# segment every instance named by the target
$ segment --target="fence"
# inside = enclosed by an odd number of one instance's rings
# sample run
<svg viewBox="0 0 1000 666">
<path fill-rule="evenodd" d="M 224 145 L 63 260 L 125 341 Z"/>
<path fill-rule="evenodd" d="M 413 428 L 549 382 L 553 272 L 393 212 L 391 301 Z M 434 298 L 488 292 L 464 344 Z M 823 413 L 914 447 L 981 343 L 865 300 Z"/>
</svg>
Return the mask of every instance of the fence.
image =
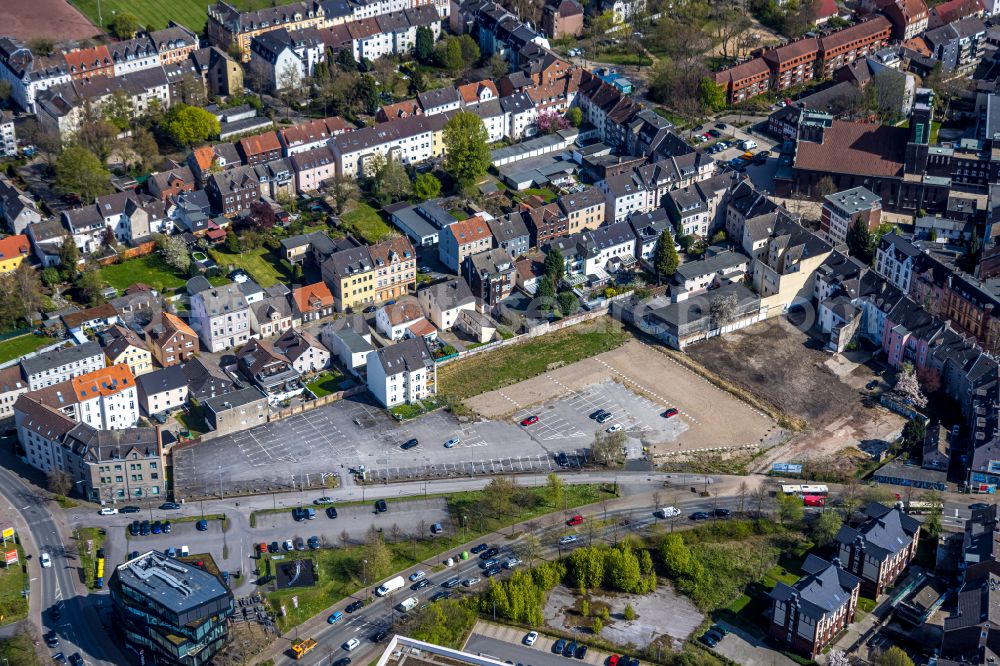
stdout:
<svg viewBox="0 0 1000 666">
<path fill-rule="evenodd" d="M 99 259 L 98 262 L 101 266 L 107 266 L 150 254 L 154 252 L 156 248 L 156 241 L 147 241 L 136 246 L 123 249 L 110 256 Z"/>
<path fill-rule="evenodd" d="M 343 391 L 339 391 L 328 395 L 281 410 L 269 413 L 268 422 L 275 421 L 289 417 L 296 414 L 307 412 L 343 399 L 364 393 L 368 387 L 364 385 L 359 385 Z"/>
</svg>

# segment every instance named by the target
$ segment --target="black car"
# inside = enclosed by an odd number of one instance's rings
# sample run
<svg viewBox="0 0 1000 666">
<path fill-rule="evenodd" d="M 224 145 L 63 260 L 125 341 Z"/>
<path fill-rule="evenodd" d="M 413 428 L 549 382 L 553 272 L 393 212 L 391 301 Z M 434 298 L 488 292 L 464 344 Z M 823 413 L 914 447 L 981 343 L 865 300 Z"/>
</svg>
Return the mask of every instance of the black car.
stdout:
<svg viewBox="0 0 1000 666">
<path fill-rule="evenodd" d="M 409 450 L 418 446 L 419 442 L 416 438 L 411 438 L 399 446 L 403 450 Z"/>
<path fill-rule="evenodd" d="M 346 606 L 345 611 L 348 613 L 353 613 L 360 609 L 364 607 L 364 602 L 361 600 L 357 600 Z"/>
<path fill-rule="evenodd" d="M 486 543 L 482 543 L 478 545 L 471 548 L 470 552 L 474 554 L 478 554 L 488 549 L 490 547 Z"/>
<path fill-rule="evenodd" d="M 865 385 L 866 390 L 870 390 L 869 391 L 873 390 L 878 387 L 878 379 L 874 379 L 870 381 Z"/>
<path fill-rule="evenodd" d="M 46 645 L 50 648 L 56 648 L 59 644 L 59 639 L 55 632 L 52 632 L 46 636 Z"/>
<path fill-rule="evenodd" d="M 304 539 L 301 537 L 295 537 L 293 543 L 295 550 L 301 551 L 306 549 L 306 545 Z"/>
<path fill-rule="evenodd" d="M 717 129 L 712 129 L 708 131 L 708 134 L 714 138 L 720 138 L 722 135 L 721 131 Z"/>
<path fill-rule="evenodd" d="M 709 629 L 710 632 L 716 633 L 723 637 L 729 634 L 729 630 L 717 624 L 713 624 Z"/>
<path fill-rule="evenodd" d="M 490 559 L 494 557 L 499 553 L 499 549 L 495 547 L 492 547 L 480 553 L 479 558 L 485 560 Z"/>
<path fill-rule="evenodd" d="M 596 420 L 602 416 L 607 413 L 605 409 L 599 409 L 589 415 L 589 418 Z"/>
<path fill-rule="evenodd" d="M 363 309 L 363 314 L 368 314 L 376 312 L 377 308 L 373 305 L 372 305 Z"/>
<path fill-rule="evenodd" d="M 139 513 L 141 510 L 141 508 L 137 506 L 133 506 L 129 505 L 130 506 L 125 506 L 119 509 L 119 513 L 125 514 L 134 513 Z"/>
<path fill-rule="evenodd" d="M 731 518 L 732 514 L 731 510 L 724 508 L 716 508 L 713 513 L 715 517 L 720 518 Z"/>
<path fill-rule="evenodd" d="M 710 648 L 716 647 L 718 640 L 717 635 L 712 632 L 707 632 L 700 636 L 698 640 Z"/>
<path fill-rule="evenodd" d="M 62 612 L 61 610 L 61 606 L 57 606 L 52 609 L 51 613 L 51 617 L 54 621 L 58 621 L 61 617 Z"/>
<path fill-rule="evenodd" d="M 84 666 L 84 661 L 80 653 L 76 652 L 70 656 L 69 661 L 72 666 Z"/>
<path fill-rule="evenodd" d="M 576 649 L 573 656 L 577 659 L 581 660 L 585 658 L 588 649 L 586 645 L 579 645 Z"/>
<path fill-rule="evenodd" d="M 703 511 L 698 511 L 690 514 L 690 519 L 694 521 L 706 520 L 710 517 L 708 513 Z"/>
<path fill-rule="evenodd" d="M 146 520 L 143 520 L 140 525 L 140 534 L 144 536 L 149 535 L 151 530 L 150 521 Z"/>
<path fill-rule="evenodd" d="M 554 643 L 552 648 L 552 652 L 556 654 L 561 654 L 566 644 L 565 639 L 559 639 Z"/>
<path fill-rule="evenodd" d="M 371 635 L 370 640 L 375 643 L 377 643 L 385 639 L 390 633 L 386 630 L 382 629 Z"/>
<path fill-rule="evenodd" d="M 577 645 L 576 641 L 572 641 L 566 645 L 561 654 L 565 657 L 572 657 L 576 651 Z"/>
<path fill-rule="evenodd" d="M 337 509 L 331 506 L 326 509 L 326 515 L 331 519 L 336 519 L 338 516 Z"/>
<path fill-rule="evenodd" d="M 129 527 L 129 532 L 131 536 L 137 536 L 140 531 L 140 521 L 133 521 Z"/>
<path fill-rule="evenodd" d="M 456 587 L 461 583 L 461 577 L 456 576 L 449 579 L 442 584 L 442 587 L 449 589 Z"/>
<path fill-rule="evenodd" d="M 173 502 L 166 502 L 159 507 L 162 510 L 178 510 L 181 508 L 180 504 Z"/>
<path fill-rule="evenodd" d="M 347 657 L 343 657 L 333 662 L 332 666 L 348 666 L 352 662 L 351 658 Z"/>
<path fill-rule="evenodd" d="M 430 585 L 430 579 L 425 578 L 418 581 L 409 587 L 413 590 L 417 590 L 421 589 Z"/>
<path fill-rule="evenodd" d="M 561 467 L 569 467 L 569 460 L 567 455 L 565 452 L 561 452 L 555 456 L 555 463 Z"/>
<path fill-rule="evenodd" d="M 628 660 L 628 666 L 640 666 L 640 662 L 637 658 L 633 657 Z M 622 665 L 620 662 L 620 666 L 623 666 L 625 665 Z"/>
<path fill-rule="evenodd" d="M 380 499 L 375 502 L 375 509 L 377 513 L 387 512 L 388 510 L 386 501 L 384 499 Z"/>
<path fill-rule="evenodd" d="M 164 521 L 162 525 L 162 529 L 163 533 L 171 533 L 171 524 L 169 520 L 165 521 Z"/>
<path fill-rule="evenodd" d="M 452 593 L 448 590 L 443 590 L 434 594 L 430 597 L 430 601 L 434 602 L 451 597 Z"/>
<path fill-rule="evenodd" d="M 488 577 L 492 577 L 499 574 L 503 569 L 499 566 L 493 566 L 484 570 L 484 575 Z"/>
<path fill-rule="evenodd" d="M 279 550 L 279 545 L 277 541 L 272 541 L 268 546 L 268 552 L 273 553 L 277 553 Z"/>
</svg>

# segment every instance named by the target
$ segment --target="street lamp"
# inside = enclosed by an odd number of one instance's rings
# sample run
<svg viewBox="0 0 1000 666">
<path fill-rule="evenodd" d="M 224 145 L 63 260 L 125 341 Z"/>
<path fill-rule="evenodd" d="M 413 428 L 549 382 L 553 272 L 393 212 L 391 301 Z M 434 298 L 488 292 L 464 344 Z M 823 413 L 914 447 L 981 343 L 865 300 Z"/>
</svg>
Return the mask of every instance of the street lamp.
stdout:
<svg viewBox="0 0 1000 666">
<path fill-rule="evenodd" d="M 368 560 L 363 558 L 363 574 L 365 593 L 365 601 L 367 601 L 369 595 L 368 590 L 367 568 Z"/>
</svg>

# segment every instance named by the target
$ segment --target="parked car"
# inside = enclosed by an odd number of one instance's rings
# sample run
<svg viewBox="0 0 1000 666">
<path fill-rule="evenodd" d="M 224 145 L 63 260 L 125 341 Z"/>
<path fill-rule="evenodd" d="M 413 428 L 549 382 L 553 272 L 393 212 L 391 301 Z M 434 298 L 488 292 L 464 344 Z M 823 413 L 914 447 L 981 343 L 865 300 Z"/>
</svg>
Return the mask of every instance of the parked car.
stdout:
<svg viewBox="0 0 1000 666">
<path fill-rule="evenodd" d="M 432 534 L 440 534 L 443 532 L 443 528 L 441 524 L 439 523 L 435 523 L 433 524 L 432 524 L 430 529 Z"/>
<path fill-rule="evenodd" d="M 352 659 L 349 657 L 343 657 L 333 662 L 332 666 L 348 666 L 352 663 Z"/>
<path fill-rule="evenodd" d="M 430 580 L 425 578 L 418 581 L 414 584 L 410 586 L 410 590 L 417 590 L 421 589 L 430 585 Z"/>
<path fill-rule="evenodd" d="M 301 537 L 296 537 L 293 543 L 296 550 L 301 551 L 306 549 L 305 540 Z"/>
<path fill-rule="evenodd" d="M 46 636 L 46 643 L 49 648 L 56 648 L 59 644 L 59 639 L 57 634 L 53 631 Z"/>
<path fill-rule="evenodd" d="M 562 652 L 562 656 L 567 657 L 572 657 L 575 652 L 578 644 L 574 641 L 570 641 L 564 648 Z"/>
<path fill-rule="evenodd" d="M 335 611 L 328 617 L 327 621 L 329 624 L 333 624 L 339 621 L 343 616 L 343 612 L 339 611 Z"/>
<path fill-rule="evenodd" d="M 162 525 L 160 521 L 156 521 L 152 523 L 151 530 L 152 534 L 162 534 Z"/>
<path fill-rule="evenodd" d="M 729 518 L 732 516 L 731 510 L 724 508 L 716 508 L 713 513 L 715 517 L 724 519 Z"/>
<path fill-rule="evenodd" d="M 467 587 L 471 587 L 479 583 L 481 580 L 478 576 L 473 576 L 462 582 L 463 586 Z"/>
<path fill-rule="evenodd" d="M 314 550 L 319 548 L 321 544 L 320 540 L 318 536 L 310 536 L 307 542 L 309 548 Z"/>
<path fill-rule="evenodd" d="M 141 508 L 137 506 L 127 505 L 119 509 L 119 513 L 125 514 L 138 513 L 141 511 Z"/>
<path fill-rule="evenodd" d="M 344 608 L 347 613 L 353 613 L 360 609 L 364 607 L 364 601 L 360 600 L 356 600 Z"/>
<path fill-rule="evenodd" d="M 327 496 L 323 496 L 313 501 L 315 505 L 328 505 L 333 503 L 333 499 Z"/>
<path fill-rule="evenodd" d="M 143 520 L 140 525 L 140 534 L 144 536 L 149 535 L 151 531 L 150 521 L 146 520 Z"/>
<path fill-rule="evenodd" d="M 710 517 L 708 513 L 703 511 L 698 511 L 690 514 L 690 519 L 694 521 L 706 520 Z"/>
<path fill-rule="evenodd" d="M 285 551 L 291 551 L 294 549 L 294 545 L 291 539 L 286 539 L 283 544 L 283 547 Z"/>
<path fill-rule="evenodd" d="M 305 519 L 306 517 L 305 511 L 300 507 L 294 507 L 291 512 L 293 519 L 297 522 Z"/>
<path fill-rule="evenodd" d="M 208 527 L 208 522 L 204 519 L 197 521 L 196 526 L 197 531 L 207 531 Z"/>
<path fill-rule="evenodd" d="M 552 652 L 557 654 L 561 654 L 566 644 L 566 639 L 559 639 L 552 645 Z"/>
<path fill-rule="evenodd" d="M 499 554 L 499 549 L 495 547 L 491 547 L 480 553 L 479 557 L 484 560 L 492 558 Z"/>
<path fill-rule="evenodd" d="M 618 432 L 622 430 L 622 426 L 619 424 L 615 424 L 605 429 L 609 433 L 614 433 Z"/>
<path fill-rule="evenodd" d="M 484 570 L 484 575 L 490 578 L 500 573 L 502 570 L 500 566 L 492 566 Z"/>
<path fill-rule="evenodd" d="M 538 638 L 538 632 L 534 631 L 530 631 L 523 640 L 524 644 L 530 646 L 534 645 Z"/>
<path fill-rule="evenodd" d="M 165 521 L 164 521 L 162 525 L 162 529 L 163 533 L 167 533 L 167 534 L 171 533 L 172 528 L 171 524 L 169 520 Z"/>
<path fill-rule="evenodd" d="M 443 587 L 447 589 L 451 589 L 458 586 L 461 582 L 461 577 L 455 576 L 450 578 L 442 584 L 442 588 Z"/>
<path fill-rule="evenodd" d="M 520 425 L 523 426 L 527 426 L 532 425 L 538 422 L 539 418 L 535 415 L 531 415 L 521 420 Z"/>
<path fill-rule="evenodd" d="M 676 416 L 680 411 L 676 408 L 671 407 L 664 411 L 663 416 L 665 418 L 670 418 Z"/>
<path fill-rule="evenodd" d="M 448 590 L 441 590 L 432 595 L 429 599 L 432 602 L 436 602 L 440 600 L 448 598 L 452 596 L 452 593 Z"/>
<path fill-rule="evenodd" d="M 708 131 L 708 134 L 715 138 L 719 138 L 723 135 L 722 134 L 718 129 L 712 129 Z"/>
<path fill-rule="evenodd" d="M 614 416 L 609 412 L 604 411 L 601 415 L 596 418 L 597 422 L 601 424 L 605 423 L 611 420 Z"/>
<path fill-rule="evenodd" d="M 375 509 L 377 513 L 387 512 L 388 510 L 386 501 L 384 499 L 380 499 L 375 502 Z"/>
<path fill-rule="evenodd" d="M 419 443 L 416 438 L 411 438 L 399 446 L 403 450 L 409 450 L 416 447 Z"/>
<path fill-rule="evenodd" d="M 409 578 L 410 581 L 415 581 L 420 580 L 426 577 L 426 573 L 422 570 L 418 570 L 410 575 Z"/>
<path fill-rule="evenodd" d="M 326 509 L 326 515 L 331 519 L 336 519 L 338 516 L 337 509 L 331 506 Z"/>
<path fill-rule="evenodd" d="M 160 510 L 178 510 L 181 508 L 180 504 L 173 502 L 166 502 L 160 506 Z"/>
<path fill-rule="evenodd" d="M 105 507 L 100 509 L 99 514 L 107 516 L 108 515 L 114 515 L 118 514 L 118 509 L 111 507 Z"/>
<path fill-rule="evenodd" d="M 711 631 L 717 633 L 723 637 L 727 636 L 729 634 L 729 630 L 717 624 L 713 624 L 708 631 Z"/>
<path fill-rule="evenodd" d="M 272 553 L 277 553 L 279 550 L 279 545 L 277 541 L 273 541 L 269 544 L 268 548 L 268 552 L 274 554 Z"/>
<path fill-rule="evenodd" d="M 489 547 L 487 543 L 482 543 L 478 545 L 471 548 L 470 552 L 474 554 L 478 554 L 486 551 Z"/>
<path fill-rule="evenodd" d="M 559 538 L 559 545 L 567 545 L 573 543 L 577 541 L 577 537 L 574 535 L 569 535 Z"/>
<path fill-rule="evenodd" d="M 140 521 L 133 521 L 129 527 L 129 532 L 131 536 L 135 536 L 139 535 L 140 529 Z"/>
<path fill-rule="evenodd" d="M 580 515 L 574 515 L 573 517 L 566 521 L 566 525 L 573 526 L 579 525 L 584 522 L 584 518 Z"/>
<path fill-rule="evenodd" d="M 457 446 L 460 442 L 460 438 L 456 437 L 450 439 L 444 443 L 443 447 L 449 449 Z"/>
<path fill-rule="evenodd" d="M 699 641 L 711 648 L 717 647 L 718 640 L 716 637 L 717 635 L 710 632 L 706 632 L 699 637 Z"/>
<path fill-rule="evenodd" d="M 573 656 L 577 659 L 581 660 L 585 658 L 588 649 L 586 645 L 579 645 L 576 649 Z"/>
</svg>

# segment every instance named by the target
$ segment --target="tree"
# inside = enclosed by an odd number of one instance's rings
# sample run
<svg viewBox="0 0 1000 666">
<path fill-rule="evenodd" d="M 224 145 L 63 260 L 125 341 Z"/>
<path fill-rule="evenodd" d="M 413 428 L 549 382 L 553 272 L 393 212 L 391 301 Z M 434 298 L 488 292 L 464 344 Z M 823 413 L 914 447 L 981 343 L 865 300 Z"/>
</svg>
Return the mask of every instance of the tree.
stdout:
<svg viewBox="0 0 1000 666">
<path fill-rule="evenodd" d="M 419 62 L 427 64 L 434 52 L 434 36 L 432 30 L 426 26 L 421 26 L 417 28 L 415 42 L 415 54 Z"/>
<path fill-rule="evenodd" d="M 271 205 L 262 201 L 258 201 L 251 204 L 246 218 L 253 230 L 260 232 L 268 231 L 274 227 L 277 222 L 277 217 L 275 212 Z"/>
<path fill-rule="evenodd" d="M 46 485 L 49 491 L 58 495 L 65 495 L 69 493 L 73 485 L 72 478 L 68 472 L 56 469 L 51 469 L 46 476 Z"/>
<path fill-rule="evenodd" d="M 125 40 L 132 39 L 135 35 L 142 27 L 137 17 L 131 13 L 126 12 L 117 13 L 109 25 L 111 31 L 118 39 Z"/>
<path fill-rule="evenodd" d="M 61 282 L 61 277 L 58 270 L 53 266 L 49 266 L 42 271 L 41 275 L 41 279 L 44 284 L 49 287 L 53 287 Z"/>
<path fill-rule="evenodd" d="M 841 517 L 836 511 L 828 510 L 819 514 L 811 529 L 811 538 L 817 546 L 824 546 L 832 542 L 838 532 L 843 524 Z"/>
<path fill-rule="evenodd" d="M 132 149 L 139 158 L 142 169 L 147 170 L 151 169 L 156 163 L 160 161 L 159 148 L 157 143 L 151 132 L 144 128 L 139 128 L 134 130 L 131 139 Z"/>
<path fill-rule="evenodd" d="M 866 107 L 882 124 L 893 124 L 902 117 L 904 110 L 904 103 L 906 95 L 906 75 L 898 70 L 890 69 L 885 69 L 872 76 L 870 84 L 865 88 L 866 100 Z"/>
<path fill-rule="evenodd" d="M 401 162 L 392 156 L 382 157 L 371 160 L 373 190 L 376 196 L 384 203 L 395 202 L 407 198 L 412 190 L 412 183 Z"/>
<path fill-rule="evenodd" d="M 868 228 L 867 222 L 862 218 L 858 218 L 848 229 L 846 237 L 846 241 L 850 254 L 866 265 L 871 263 L 873 256 L 873 240 L 872 235 Z"/>
<path fill-rule="evenodd" d="M 829 176 L 824 176 L 816 183 L 816 192 L 819 197 L 825 197 L 835 193 L 836 191 L 836 187 L 831 177 Z"/>
<path fill-rule="evenodd" d="M 112 189 L 110 180 L 111 174 L 94 154 L 82 146 L 77 145 L 68 147 L 57 160 L 55 167 L 56 173 L 55 182 L 56 190 L 63 194 L 76 194 L 85 202 L 91 202 L 98 196 L 110 193 Z"/>
<path fill-rule="evenodd" d="M 29 40 L 28 45 L 29 48 L 35 56 L 50 56 L 54 53 L 55 43 L 51 38 L 45 37 L 37 37 Z"/>
<path fill-rule="evenodd" d="M 78 247 L 72 236 L 68 233 L 63 236 L 63 240 L 60 246 L 59 255 L 60 264 L 65 274 L 66 279 L 71 280 L 75 278 L 78 271 L 78 266 L 80 258 L 80 252 Z"/>
<path fill-rule="evenodd" d="M 543 311 L 551 309 L 552 304 L 556 297 L 556 288 L 550 276 L 544 275 L 540 280 L 536 294 L 537 298 L 541 301 L 540 306 Z"/>
<path fill-rule="evenodd" d="M 934 490 L 929 490 L 922 495 L 922 500 L 930 503 L 930 509 L 923 523 L 923 529 L 928 537 L 936 541 L 940 536 L 943 530 L 942 521 L 942 515 L 943 505 L 940 493 Z"/>
<path fill-rule="evenodd" d="M 376 532 L 370 532 L 367 537 L 363 552 L 362 560 L 367 560 L 367 564 L 363 561 L 357 562 L 358 572 L 361 576 L 367 576 L 367 580 L 371 581 L 379 579 L 389 574 L 392 566 L 392 556 L 381 536 Z"/>
<path fill-rule="evenodd" d="M 457 76 L 466 67 L 462 51 L 462 45 L 456 37 L 450 36 L 438 43 L 435 49 L 435 58 L 440 66 L 449 71 L 453 76 Z"/>
<path fill-rule="evenodd" d="M 627 541 L 623 541 L 619 546 L 608 551 L 605 560 L 605 568 L 604 585 L 610 589 L 629 593 L 637 591 L 641 582 L 641 571 L 638 559 Z"/>
<path fill-rule="evenodd" d="M 562 280 L 565 272 L 565 261 L 564 257 L 559 249 L 555 247 L 551 247 L 545 258 L 543 266 L 545 275 L 551 278 L 554 286 L 558 287 Z"/>
<path fill-rule="evenodd" d="M 463 63 L 466 69 L 470 68 L 478 62 L 481 56 L 481 52 L 480 47 L 476 40 L 467 34 L 462 34 L 458 39 L 461 54 Z"/>
<path fill-rule="evenodd" d="M 183 104 L 179 104 L 171 107 L 164 117 L 164 130 L 176 144 L 189 147 L 207 140 L 211 137 L 219 134 L 220 124 L 215 115 L 203 109 Z"/>
<path fill-rule="evenodd" d="M 506 75 L 510 72 L 510 66 L 508 60 L 499 53 L 494 53 L 489 60 L 489 69 L 494 79 L 499 79 Z"/>
<path fill-rule="evenodd" d="M 566 117 L 572 127 L 579 127 L 583 121 L 583 115 L 582 110 L 578 107 L 572 107 L 566 112 Z"/>
<path fill-rule="evenodd" d="M 158 234 L 153 236 L 158 248 L 163 255 L 164 261 L 170 266 L 180 273 L 186 273 L 189 269 L 191 261 L 190 255 L 184 242 L 180 237 Z"/>
<path fill-rule="evenodd" d="M 78 275 L 74 283 L 75 287 L 78 291 L 82 300 L 89 305 L 95 305 L 101 302 L 103 297 L 101 293 L 104 287 L 104 283 L 98 271 L 91 267 Z"/>
<path fill-rule="evenodd" d="M 827 656 L 827 666 L 851 666 L 850 658 L 843 651 L 837 650 L 831 650 Z"/>
<path fill-rule="evenodd" d="M 897 382 L 890 395 L 894 399 L 903 404 L 912 406 L 918 410 L 926 406 L 927 400 L 920 387 L 913 367 L 910 363 L 905 363 L 897 377 Z"/>
<path fill-rule="evenodd" d="M 571 291 L 564 291 L 558 295 L 558 305 L 563 317 L 571 316 L 579 311 L 580 305 L 578 298 Z"/>
<path fill-rule="evenodd" d="M 698 100 L 702 107 L 707 112 L 717 112 L 726 107 L 726 93 L 724 88 L 715 83 L 714 79 L 708 76 L 705 76 L 700 79 L 697 92 Z"/>
<path fill-rule="evenodd" d="M 778 493 L 775 497 L 777 508 L 778 519 L 782 524 L 787 523 L 795 523 L 800 521 L 804 514 L 804 507 L 802 499 L 794 495 L 786 495 L 783 493 Z"/>
<path fill-rule="evenodd" d="M 723 296 L 718 296 L 712 299 L 710 306 L 710 316 L 713 328 L 722 328 L 735 320 L 738 315 L 739 307 L 739 303 L 735 293 Z"/>
<path fill-rule="evenodd" d="M 688 574 L 691 565 L 692 555 L 680 534 L 669 534 L 664 537 L 660 547 L 660 556 L 668 576 L 675 578 Z"/>
<path fill-rule="evenodd" d="M 242 251 L 240 240 L 232 228 L 230 228 L 227 232 L 225 243 L 226 249 L 230 254 L 240 254 Z"/>
<path fill-rule="evenodd" d="M 413 187 L 413 194 L 418 201 L 426 201 L 435 198 L 441 193 L 441 181 L 431 173 L 418 173 L 414 180 Z"/>
<path fill-rule="evenodd" d="M 914 662 L 907 654 L 904 650 L 897 646 L 892 646 L 875 658 L 874 663 L 878 666 L 914 666 Z"/>
<path fill-rule="evenodd" d="M 292 99 L 297 99 L 302 87 L 303 79 L 302 72 L 297 63 L 289 62 L 277 73 L 275 84 L 275 88 L 285 96 L 286 102 L 290 103 Z"/>
<path fill-rule="evenodd" d="M 555 472 L 551 472 L 547 477 L 546 486 L 546 491 L 550 505 L 556 508 L 562 503 L 564 492 L 565 483 Z"/>
<path fill-rule="evenodd" d="M 592 631 L 594 635 L 599 635 L 603 629 L 603 624 L 602 620 L 598 617 L 594 617 L 592 621 Z"/>
<path fill-rule="evenodd" d="M 459 183 L 463 187 L 473 184 L 483 176 L 491 164 L 491 155 L 488 145 L 488 133 L 481 119 L 471 112 L 459 111 L 447 123 L 444 130 L 444 140 L 446 155 L 446 168 Z"/>
<path fill-rule="evenodd" d="M 672 235 L 665 231 L 658 238 L 654 249 L 653 258 L 653 264 L 656 272 L 657 284 L 659 284 L 662 276 L 670 277 L 674 275 L 679 263 L 679 258 L 674 243 Z"/>
<path fill-rule="evenodd" d="M 484 507 L 496 517 L 500 517 L 509 513 L 516 486 L 512 478 L 502 476 L 498 476 L 493 478 L 485 488 L 483 498 Z"/>
<path fill-rule="evenodd" d="M 537 116 L 535 123 L 538 132 L 542 134 L 550 134 L 560 130 L 569 128 L 569 122 L 566 118 L 555 111 L 541 111 Z"/>
<path fill-rule="evenodd" d="M 333 199 L 335 211 L 336 215 L 341 215 L 347 203 L 356 199 L 359 193 L 355 179 L 341 173 L 326 181 L 326 189 Z"/>
<path fill-rule="evenodd" d="M 905 446 L 909 449 L 918 449 L 922 448 L 926 433 L 926 427 L 922 418 L 910 418 L 904 425 L 902 432 L 902 438 Z"/>
<path fill-rule="evenodd" d="M 574 587 L 582 589 L 594 589 L 601 585 L 605 577 L 605 551 L 596 547 L 579 548 L 572 552 L 568 560 L 568 569 L 570 580 Z"/>
<path fill-rule="evenodd" d="M 613 433 L 609 433 L 603 430 L 598 430 L 595 434 L 595 440 L 593 444 L 591 453 L 593 459 L 606 466 L 617 465 L 620 457 L 622 449 L 628 438 L 622 430 Z"/>
</svg>

